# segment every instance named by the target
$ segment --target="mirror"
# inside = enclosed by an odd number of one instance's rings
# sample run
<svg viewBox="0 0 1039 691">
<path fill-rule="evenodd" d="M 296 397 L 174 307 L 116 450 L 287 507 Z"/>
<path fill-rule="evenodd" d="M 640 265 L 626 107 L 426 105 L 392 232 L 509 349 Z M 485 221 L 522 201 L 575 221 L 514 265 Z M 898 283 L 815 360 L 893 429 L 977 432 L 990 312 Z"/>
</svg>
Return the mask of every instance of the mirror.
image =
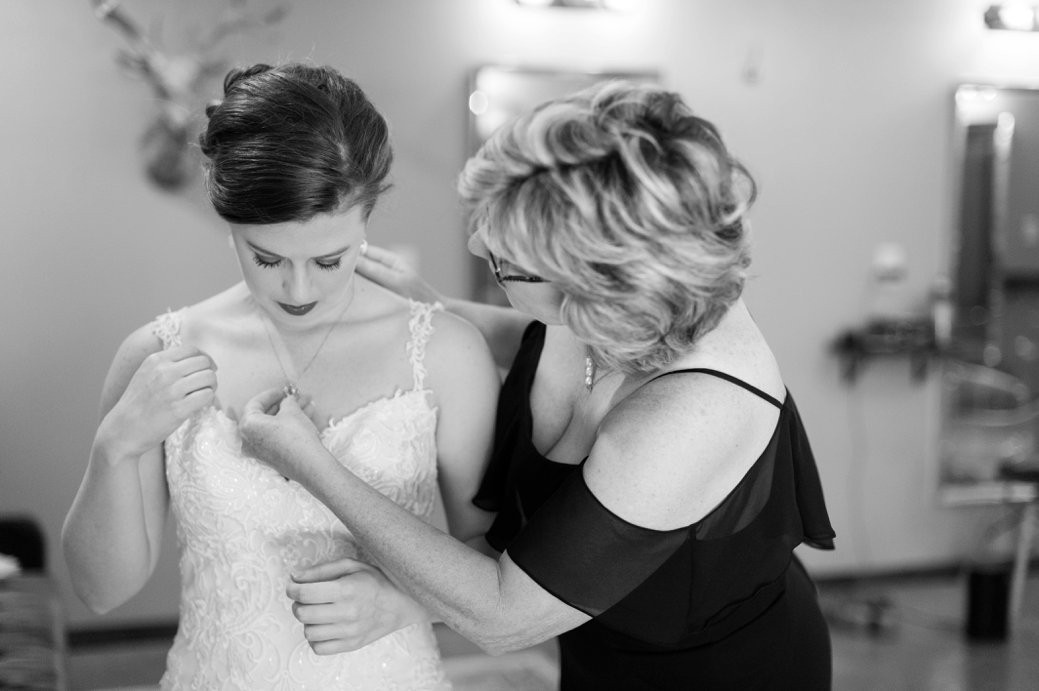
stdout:
<svg viewBox="0 0 1039 691">
<path fill-rule="evenodd" d="M 992 366 L 1021 378 L 1034 391 L 1039 392 L 1039 90 L 964 84 L 955 91 L 956 129 L 961 177 L 956 249 L 953 263 L 954 343 L 958 355 L 967 360 Z"/>
<path fill-rule="evenodd" d="M 1004 496 L 1007 465 L 1034 462 L 1039 415 L 1039 235 L 1039 89 L 964 84 L 955 91 L 955 137 L 958 190 L 954 249 L 950 271 L 954 316 L 949 360 L 943 371 L 941 466 L 942 488 L 967 497 Z"/>
<path fill-rule="evenodd" d="M 477 67 L 470 75 L 467 106 L 468 118 L 467 157 L 473 155 L 496 129 L 541 103 L 583 89 L 601 81 L 612 79 L 625 79 L 637 81 L 658 81 L 658 73 L 651 71 L 612 71 L 592 72 L 529 68 L 495 65 Z M 472 265 L 472 295 L 474 300 L 495 304 L 508 304 L 505 296 L 495 283 L 484 261 L 474 258 Z"/>
</svg>

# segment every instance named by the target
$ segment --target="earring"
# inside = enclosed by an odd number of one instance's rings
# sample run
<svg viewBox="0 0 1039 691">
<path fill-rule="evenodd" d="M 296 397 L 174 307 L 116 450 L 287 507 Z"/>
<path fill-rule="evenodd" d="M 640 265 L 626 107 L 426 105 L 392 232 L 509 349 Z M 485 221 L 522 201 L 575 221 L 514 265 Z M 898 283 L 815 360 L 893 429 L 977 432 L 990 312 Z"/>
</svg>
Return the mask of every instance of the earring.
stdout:
<svg viewBox="0 0 1039 691">
<path fill-rule="evenodd" d="M 591 391 L 594 385 L 594 379 L 596 371 L 596 367 L 595 362 L 591 356 L 591 355 L 586 354 L 585 359 L 585 376 L 584 380 L 585 386 L 588 391 Z"/>
</svg>

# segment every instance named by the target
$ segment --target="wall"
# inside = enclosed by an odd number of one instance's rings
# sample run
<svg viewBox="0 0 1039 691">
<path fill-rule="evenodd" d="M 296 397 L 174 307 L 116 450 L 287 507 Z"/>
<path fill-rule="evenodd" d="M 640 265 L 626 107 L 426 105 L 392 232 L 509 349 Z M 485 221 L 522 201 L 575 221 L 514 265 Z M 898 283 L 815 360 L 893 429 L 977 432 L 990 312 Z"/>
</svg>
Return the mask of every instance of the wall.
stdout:
<svg viewBox="0 0 1039 691">
<path fill-rule="evenodd" d="M 844 384 L 827 345 L 838 331 L 865 318 L 872 253 L 881 242 L 897 241 L 908 253 L 907 296 L 920 300 L 946 260 L 954 206 L 951 146 L 953 86 L 969 80 L 1039 81 L 1039 36 L 986 32 L 980 18 L 986 3 L 973 0 L 645 0 L 634 14 L 596 16 L 577 11 L 525 11 L 508 0 L 300 0 L 275 31 L 228 43 L 237 62 L 307 59 L 335 65 L 359 80 L 391 122 L 397 150 L 395 190 L 373 219 L 373 237 L 415 245 L 425 274 L 447 293 L 465 291 L 467 265 L 453 186 L 465 156 L 465 84 L 469 69 L 485 61 L 593 69 L 655 69 L 702 114 L 715 121 L 760 181 L 761 195 L 753 219 L 757 251 L 747 302 L 770 338 L 810 430 L 839 539 L 837 552 L 804 554 L 816 574 L 947 564 L 964 554 L 989 512 L 939 508 L 932 497 L 936 382 L 913 383 L 902 361 L 871 363 L 854 386 Z M 50 556 L 74 626 L 147 621 L 175 616 L 177 580 L 171 543 L 153 580 L 136 599 L 104 618 L 92 617 L 70 594 L 58 544 L 61 523 L 79 482 L 96 422 L 97 396 L 111 357 L 123 336 L 161 311 L 196 301 L 236 279 L 222 228 L 194 191 L 173 197 L 151 188 L 139 173 L 136 141 L 151 112 L 147 90 L 115 68 L 119 38 L 93 18 L 88 0 L 6 0 L 0 25 L 4 119 L 0 133 L 3 270 L 0 281 L 0 511 L 37 514 L 50 537 Z M 140 0 L 123 4 L 147 23 L 162 14 L 169 30 L 201 22 L 213 11 L 204 0 Z"/>
</svg>

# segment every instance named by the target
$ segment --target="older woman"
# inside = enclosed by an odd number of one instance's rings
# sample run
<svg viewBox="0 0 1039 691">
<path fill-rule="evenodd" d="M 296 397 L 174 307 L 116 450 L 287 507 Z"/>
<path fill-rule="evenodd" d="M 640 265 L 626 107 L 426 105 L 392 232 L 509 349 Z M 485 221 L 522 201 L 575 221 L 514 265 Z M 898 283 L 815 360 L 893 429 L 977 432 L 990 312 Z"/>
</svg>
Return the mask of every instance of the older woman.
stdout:
<svg viewBox="0 0 1039 691">
<path fill-rule="evenodd" d="M 471 211 L 472 249 L 486 257 L 496 278 L 527 323 L 499 399 L 495 451 L 475 504 L 498 512 L 486 540 L 502 554 L 491 558 L 428 526 L 379 495 L 328 454 L 296 402 L 274 391 L 253 399 L 242 422 L 242 435 L 279 471 L 298 480 L 336 513 L 379 564 L 432 613 L 491 653 L 517 649 L 560 636 L 563 689 L 830 688 L 830 642 L 811 581 L 792 553 L 799 543 L 831 549 L 833 540 L 815 464 L 802 424 L 772 353 L 740 297 L 749 260 L 744 218 L 756 191 L 748 172 L 730 155 L 714 126 L 693 114 L 676 95 L 652 86 L 615 82 L 548 103 L 496 133 L 466 166 L 459 188 Z M 456 302 L 498 345 L 517 320 Z M 306 621 L 309 599 L 298 592 L 297 615 Z"/>
</svg>

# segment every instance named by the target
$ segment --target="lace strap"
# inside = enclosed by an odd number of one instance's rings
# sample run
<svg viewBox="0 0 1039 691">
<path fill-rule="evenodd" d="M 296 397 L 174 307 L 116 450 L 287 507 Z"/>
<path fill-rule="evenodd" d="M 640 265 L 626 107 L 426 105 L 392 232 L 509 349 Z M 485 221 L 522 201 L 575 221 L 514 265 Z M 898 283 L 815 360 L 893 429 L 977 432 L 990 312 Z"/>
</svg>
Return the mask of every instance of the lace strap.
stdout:
<svg viewBox="0 0 1039 691">
<path fill-rule="evenodd" d="M 424 364 L 425 347 L 433 332 L 432 317 L 434 313 L 443 309 L 443 305 L 439 302 L 430 304 L 409 300 L 411 315 L 409 323 L 410 338 L 406 347 L 413 372 L 414 389 L 423 390 L 426 371 Z"/>
<path fill-rule="evenodd" d="M 180 330 L 182 321 L 183 310 L 173 311 L 168 309 L 166 313 L 158 315 L 153 322 L 152 329 L 153 333 L 162 341 L 164 350 L 176 346 L 181 345 L 182 341 Z"/>
</svg>

